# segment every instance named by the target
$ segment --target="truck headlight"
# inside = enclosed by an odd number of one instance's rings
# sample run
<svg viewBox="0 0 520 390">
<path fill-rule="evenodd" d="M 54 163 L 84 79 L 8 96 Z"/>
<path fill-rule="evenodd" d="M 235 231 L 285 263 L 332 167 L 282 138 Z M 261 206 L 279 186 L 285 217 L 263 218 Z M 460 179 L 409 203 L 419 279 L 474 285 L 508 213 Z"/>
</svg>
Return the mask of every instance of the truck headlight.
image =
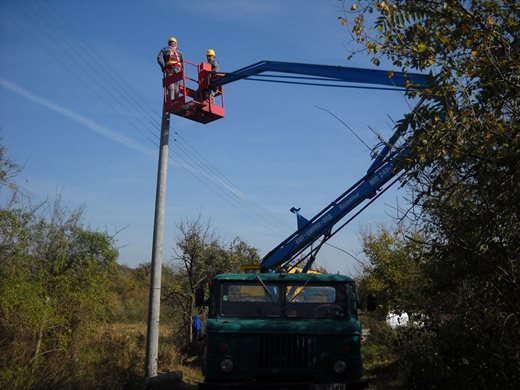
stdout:
<svg viewBox="0 0 520 390">
<path fill-rule="evenodd" d="M 345 372 L 346 368 L 346 364 L 345 362 L 341 360 L 336 360 L 333 365 L 333 369 L 336 374 L 341 374 Z"/>
<path fill-rule="evenodd" d="M 220 363 L 220 368 L 223 372 L 227 373 L 231 372 L 234 366 L 234 364 L 232 360 L 228 358 L 224 358 Z"/>
</svg>

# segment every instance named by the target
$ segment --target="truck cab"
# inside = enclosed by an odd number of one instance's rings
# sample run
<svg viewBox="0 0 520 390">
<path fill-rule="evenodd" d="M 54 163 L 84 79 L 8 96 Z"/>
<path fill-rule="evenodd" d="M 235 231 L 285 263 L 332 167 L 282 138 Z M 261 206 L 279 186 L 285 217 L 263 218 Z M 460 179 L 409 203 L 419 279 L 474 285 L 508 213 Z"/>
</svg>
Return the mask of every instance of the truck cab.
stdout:
<svg viewBox="0 0 520 390">
<path fill-rule="evenodd" d="M 259 273 L 253 274 L 221 274 L 213 279 L 209 301 L 209 310 L 206 328 L 205 381 L 198 387 L 202 389 L 225 388 L 264 388 L 339 389 L 364 388 L 364 383 L 360 381 L 363 373 L 360 352 L 361 326 L 358 320 L 356 290 L 354 280 L 348 276 L 338 275 L 297 273 Z"/>
</svg>

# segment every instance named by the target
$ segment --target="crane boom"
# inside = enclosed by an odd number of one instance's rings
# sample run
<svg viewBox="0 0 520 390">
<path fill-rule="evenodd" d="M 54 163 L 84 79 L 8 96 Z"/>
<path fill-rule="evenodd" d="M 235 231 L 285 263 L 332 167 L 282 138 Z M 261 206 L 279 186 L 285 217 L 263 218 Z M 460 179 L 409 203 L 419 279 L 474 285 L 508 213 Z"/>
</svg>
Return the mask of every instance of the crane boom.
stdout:
<svg viewBox="0 0 520 390">
<path fill-rule="evenodd" d="M 319 213 L 304 226 L 299 229 L 272 250 L 262 259 L 261 266 L 262 271 L 266 271 L 286 264 L 303 251 L 322 236 L 327 236 L 330 232 L 332 227 L 363 202 L 373 197 L 377 191 L 398 174 L 399 170 L 395 165 L 396 160 L 407 153 L 407 149 L 403 149 L 383 162 L 379 167 L 373 169 L 338 198 Z"/>
<path fill-rule="evenodd" d="M 396 166 L 396 161 L 408 153 L 405 146 L 395 150 L 394 145 L 401 136 L 405 129 L 399 127 L 374 160 L 367 171 L 366 175 L 321 211 L 313 218 L 268 253 L 262 260 L 260 268 L 263 272 L 288 265 L 299 255 L 321 237 L 322 241 L 317 250 L 331 235 L 332 227 L 359 205 L 368 199 L 373 198 L 382 187 L 398 174 L 399 170 Z M 397 91 L 412 88 L 420 88 L 426 86 L 428 75 L 420 74 L 337 66 L 271 61 L 261 61 L 229 73 L 219 73 L 210 81 L 209 88 L 214 89 L 233 82 L 244 79 L 250 79 L 263 73 L 270 73 L 264 77 L 281 77 L 271 73 L 280 73 L 310 76 L 304 79 L 331 83 L 338 82 L 375 85 L 384 86 Z M 303 270 L 309 269 L 315 257 L 311 256 Z"/>
<path fill-rule="evenodd" d="M 210 84 L 210 89 L 215 89 L 226 84 L 256 75 L 267 72 L 285 73 L 320 77 L 320 80 L 338 81 L 365 84 L 374 84 L 394 87 L 401 89 L 414 85 L 425 86 L 427 75 L 416 73 L 408 73 L 350 67 L 285 62 L 271 61 L 261 61 L 232 72 L 220 74 L 218 78 L 214 79 Z"/>
</svg>

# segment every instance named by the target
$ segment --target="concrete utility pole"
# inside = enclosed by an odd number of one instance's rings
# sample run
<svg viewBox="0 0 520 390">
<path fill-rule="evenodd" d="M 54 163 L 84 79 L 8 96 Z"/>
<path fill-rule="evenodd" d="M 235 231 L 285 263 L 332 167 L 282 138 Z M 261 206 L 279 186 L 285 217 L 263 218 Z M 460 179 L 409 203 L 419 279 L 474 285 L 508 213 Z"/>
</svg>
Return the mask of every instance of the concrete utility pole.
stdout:
<svg viewBox="0 0 520 390">
<path fill-rule="evenodd" d="M 161 279 L 163 248 L 165 202 L 167 174 L 170 122 L 170 115 L 163 106 L 158 168 L 155 209 L 151 271 L 149 297 L 147 337 L 146 362 L 146 377 L 151 378 L 157 376 L 158 349 L 159 339 L 160 306 L 161 288 Z"/>
</svg>

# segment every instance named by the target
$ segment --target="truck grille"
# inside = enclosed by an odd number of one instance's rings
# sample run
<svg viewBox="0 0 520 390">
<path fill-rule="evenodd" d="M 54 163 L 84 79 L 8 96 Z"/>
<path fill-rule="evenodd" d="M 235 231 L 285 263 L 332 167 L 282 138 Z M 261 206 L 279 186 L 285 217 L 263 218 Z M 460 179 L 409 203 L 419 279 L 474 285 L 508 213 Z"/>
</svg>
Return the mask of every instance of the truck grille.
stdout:
<svg viewBox="0 0 520 390">
<path fill-rule="evenodd" d="M 293 335 L 261 335 L 259 339 L 260 345 L 260 367 L 267 369 L 303 369 L 313 367 L 313 359 L 309 358 L 314 356 L 312 349 L 314 344 L 309 336 Z"/>
</svg>

